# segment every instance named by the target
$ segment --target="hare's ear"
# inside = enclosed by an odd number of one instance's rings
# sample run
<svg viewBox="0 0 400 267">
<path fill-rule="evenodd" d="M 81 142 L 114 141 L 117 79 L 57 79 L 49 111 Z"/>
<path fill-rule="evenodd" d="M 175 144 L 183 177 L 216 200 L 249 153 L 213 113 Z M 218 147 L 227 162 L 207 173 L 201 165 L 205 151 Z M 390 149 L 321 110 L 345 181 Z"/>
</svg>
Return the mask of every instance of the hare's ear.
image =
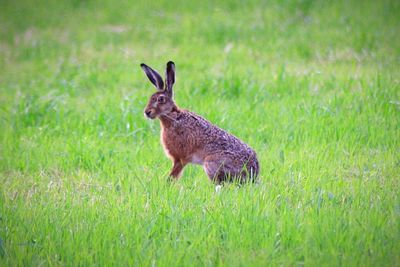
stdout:
<svg viewBox="0 0 400 267">
<path fill-rule="evenodd" d="M 175 66 L 174 62 L 170 61 L 167 63 L 166 70 L 166 89 L 165 89 L 168 94 L 172 96 L 173 94 L 172 88 L 174 83 L 175 83 Z"/>
<path fill-rule="evenodd" d="M 140 66 L 144 71 L 151 82 L 152 83 L 153 83 L 158 90 L 164 90 L 164 85 L 162 77 L 154 70 L 145 64 L 143 62 Z"/>
</svg>

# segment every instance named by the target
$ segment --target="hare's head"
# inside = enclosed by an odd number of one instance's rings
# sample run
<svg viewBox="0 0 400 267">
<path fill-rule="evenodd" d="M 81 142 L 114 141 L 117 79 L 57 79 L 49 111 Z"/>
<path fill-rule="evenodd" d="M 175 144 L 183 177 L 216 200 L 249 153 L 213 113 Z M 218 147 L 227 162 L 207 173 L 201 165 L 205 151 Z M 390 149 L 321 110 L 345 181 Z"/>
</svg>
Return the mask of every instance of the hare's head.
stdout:
<svg viewBox="0 0 400 267">
<path fill-rule="evenodd" d="M 172 88 L 175 81 L 175 64 L 170 60 L 167 64 L 166 70 L 165 87 L 163 80 L 159 74 L 154 70 L 148 66 L 142 63 L 141 67 L 144 71 L 151 82 L 157 89 L 158 91 L 151 96 L 146 107 L 144 111 L 145 116 L 151 119 L 159 117 L 172 111 L 175 106 L 173 99 L 173 93 Z"/>
</svg>

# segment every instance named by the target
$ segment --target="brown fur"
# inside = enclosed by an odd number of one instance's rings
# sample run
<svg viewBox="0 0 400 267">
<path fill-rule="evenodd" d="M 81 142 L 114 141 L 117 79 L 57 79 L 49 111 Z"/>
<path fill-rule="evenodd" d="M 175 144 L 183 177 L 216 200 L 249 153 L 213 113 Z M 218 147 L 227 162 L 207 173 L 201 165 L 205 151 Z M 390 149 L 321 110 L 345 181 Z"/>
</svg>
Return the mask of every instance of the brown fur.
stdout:
<svg viewBox="0 0 400 267">
<path fill-rule="evenodd" d="M 211 180 L 217 183 L 237 179 L 241 182 L 249 180 L 253 181 L 257 178 L 259 171 L 259 165 L 256 153 L 247 145 L 236 137 L 219 128 L 200 116 L 189 111 L 180 109 L 174 102 L 172 96 L 172 84 L 168 82 L 169 75 L 173 75 L 174 82 L 174 64 L 173 67 L 173 72 L 168 72 L 168 64 L 167 67 L 167 78 L 166 85 L 170 84 L 170 89 L 166 88 L 155 93 L 151 97 L 145 109 L 145 115 L 151 119 L 159 118 L 161 127 L 161 142 L 167 155 L 173 161 L 173 167 L 170 173 L 170 177 L 179 178 L 184 167 L 189 163 L 201 164 Z M 154 77 L 159 74 L 143 64 L 152 75 L 149 79 Z"/>
</svg>

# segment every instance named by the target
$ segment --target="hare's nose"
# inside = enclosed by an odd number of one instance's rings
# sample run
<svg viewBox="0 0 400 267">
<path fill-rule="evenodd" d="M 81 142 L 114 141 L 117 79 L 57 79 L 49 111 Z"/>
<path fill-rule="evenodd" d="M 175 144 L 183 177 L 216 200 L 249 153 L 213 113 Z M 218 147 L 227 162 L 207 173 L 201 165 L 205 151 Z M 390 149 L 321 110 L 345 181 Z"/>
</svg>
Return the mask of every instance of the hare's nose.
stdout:
<svg viewBox="0 0 400 267">
<path fill-rule="evenodd" d="M 151 110 L 146 110 L 145 113 L 147 116 L 150 116 L 151 112 Z"/>
</svg>

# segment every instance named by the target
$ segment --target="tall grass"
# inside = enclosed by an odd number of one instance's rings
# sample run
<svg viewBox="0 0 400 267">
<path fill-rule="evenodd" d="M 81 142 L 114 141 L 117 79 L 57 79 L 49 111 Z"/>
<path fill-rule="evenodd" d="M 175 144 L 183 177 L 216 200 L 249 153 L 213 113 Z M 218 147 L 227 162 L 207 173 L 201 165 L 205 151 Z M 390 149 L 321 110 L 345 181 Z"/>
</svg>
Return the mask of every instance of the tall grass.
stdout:
<svg viewBox="0 0 400 267">
<path fill-rule="evenodd" d="M 310 265 L 316 266 L 398 266 L 400 246 L 399 158 L 400 116 L 399 64 L 400 56 L 400 4 L 396 1 L 184 1 L 3 1 L 0 10 L 0 202 L 0 265 L 9 266 L 67 265 L 216 266 Z M 260 184 L 243 186 L 227 185 L 218 193 L 201 168 L 189 165 L 178 183 L 168 183 L 166 178 L 172 166 L 159 144 L 159 122 L 144 120 L 143 108 L 154 89 L 139 68 L 139 63 L 144 62 L 162 72 L 167 60 L 174 60 L 177 66 L 176 101 L 182 107 L 192 110 L 244 140 L 257 151 L 261 167 Z"/>
</svg>

